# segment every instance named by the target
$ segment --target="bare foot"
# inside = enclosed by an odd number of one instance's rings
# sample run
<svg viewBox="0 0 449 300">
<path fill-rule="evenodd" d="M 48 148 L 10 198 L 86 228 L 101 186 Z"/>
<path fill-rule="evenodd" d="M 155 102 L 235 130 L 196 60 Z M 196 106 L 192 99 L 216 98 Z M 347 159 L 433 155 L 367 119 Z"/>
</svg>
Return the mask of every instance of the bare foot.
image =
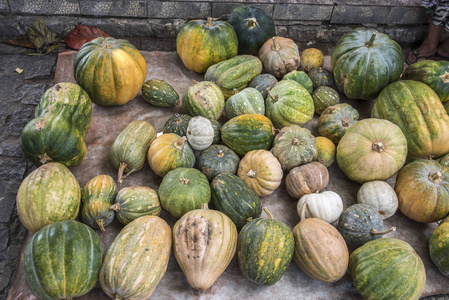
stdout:
<svg viewBox="0 0 449 300">
<path fill-rule="evenodd" d="M 449 39 L 445 39 L 439 44 L 436 52 L 438 56 L 445 58 L 449 58 Z"/>
<path fill-rule="evenodd" d="M 407 58 L 407 63 L 412 64 L 418 61 L 426 59 L 431 56 L 435 55 L 437 51 L 437 49 L 436 45 L 433 45 L 425 41 L 424 41 L 419 48 L 410 51 L 406 58 Z"/>
</svg>

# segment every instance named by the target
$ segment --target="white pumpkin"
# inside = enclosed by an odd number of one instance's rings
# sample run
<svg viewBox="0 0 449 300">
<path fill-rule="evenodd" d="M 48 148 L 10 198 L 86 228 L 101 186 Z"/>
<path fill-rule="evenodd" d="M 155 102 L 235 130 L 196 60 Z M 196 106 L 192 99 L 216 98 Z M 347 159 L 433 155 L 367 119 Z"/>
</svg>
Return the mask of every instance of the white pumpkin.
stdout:
<svg viewBox="0 0 449 300">
<path fill-rule="evenodd" d="M 307 202 L 305 213 L 306 218 L 318 218 L 323 220 L 329 223 L 332 223 L 338 220 L 343 211 L 343 202 L 340 196 L 336 193 L 332 191 L 323 191 L 325 192 L 318 193 L 308 194 L 301 197 L 298 202 L 297 206 L 297 210 L 299 217 L 301 215 L 302 206 Z"/>
<path fill-rule="evenodd" d="M 383 219 L 389 218 L 394 215 L 398 208 L 398 199 L 397 195 L 394 190 L 387 182 L 383 181 L 370 181 L 363 184 L 360 188 L 357 194 L 357 202 L 371 205 L 375 207 Z"/>
<path fill-rule="evenodd" d="M 186 136 L 189 143 L 192 148 L 196 150 L 203 150 L 209 147 L 213 142 L 214 134 L 214 130 L 212 124 L 210 120 L 204 117 L 200 116 L 196 116 L 189 121 L 188 126 L 186 132 Z"/>
</svg>

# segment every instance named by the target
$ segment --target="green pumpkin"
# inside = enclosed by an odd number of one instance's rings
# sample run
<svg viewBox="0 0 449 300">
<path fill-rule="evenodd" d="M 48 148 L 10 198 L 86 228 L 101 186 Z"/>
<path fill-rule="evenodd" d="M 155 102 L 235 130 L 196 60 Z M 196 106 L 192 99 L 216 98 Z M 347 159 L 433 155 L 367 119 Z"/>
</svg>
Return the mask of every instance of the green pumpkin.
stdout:
<svg viewBox="0 0 449 300">
<path fill-rule="evenodd" d="M 184 168 L 180 167 L 168 172 L 164 177 L 158 189 L 158 193 L 162 207 L 176 218 L 180 218 L 189 211 L 201 208 L 201 203 L 209 203 L 211 197 L 211 193 L 208 180 L 205 175 L 198 170 L 193 168 Z"/>
<path fill-rule="evenodd" d="M 72 220 L 67 220 L 54 223 L 44 227 L 34 234 L 27 243 L 23 256 L 23 261 L 22 266 L 26 281 L 32 293 L 39 299 L 70 299 L 87 294 L 94 287 L 97 280 L 102 260 L 102 249 L 99 238 L 95 232 L 87 226 L 79 222 Z"/>
<path fill-rule="evenodd" d="M 379 95 L 375 102 L 371 112 L 371 117 L 389 120 L 399 126 L 403 132 L 407 140 L 408 150 L 407 161 L 411 161 L 419 158 L 437 158 L 442 156 L 449 152 L 449 121 L 449 117 L 437 95 L 430 87 L 421 82 L 410 80 L 401 80 L 388 85 Z"/>
<path fill-rule="evenodd" d="M 361 294 L 364 299 L 419 299 L 424 289 L 426 281 L 425 267 L 421 259 L 411 246 L 407 243 L 401 240 L 392 238 L 383 238 L 370 241 L 358 248 L 350 255 L 348 268 L 357 291 Z"/>
<path fill-rule="evenodd" d="M 271 90 L 278 82 L 278 81 L 274 75 L 266 73 L 258 75 L 251 80 L 248 86 L 257 89 L 262 95 L 265 100 L 266 98 L 269 90 Z"/>
<path fill-rule="evenodd" d="M 212 144 L 221 144 L 221 128 L 222 126 L 217 120 L 209 119 L 213 128 L 214 132 L 214 136 L 213 139 Z"/>
<path fill-rule="evenodd" d="M 331 72 L 321 67 L 311 69 L 308 73 L 308 77 L 312 80 L 313 89 L 315 89 L 321 86 L 325 86 L 332 87 L 334 84 L 334 80 L 333 76 Z"/>
<path fill-rule="evenodd" d="M 382 90 L 389 84 L 399 79 L 403 71 L 403 54 L 400 45 L 393 40 L 387 35 L 370 28 L 356 28 L 356 29 L 342 36 L 336 45 L 334 51 L 331 56 L 331 64 L 337 87 L 339 91 L 344 93 L 348 98 L 353 99 L 371 100 L 376 98 Z"/>
<path fill-rule="evenodd" d="M 309 76 L 303 71 L 300 71 L 294 70 L 284 75 L 283 80 L 286 79 L 294 80 L 295 81 L 302 85 L 311 95 L 313 91 L 313 83 Z"/>
<path fill-rule="evenodd" d="M 432 261 L 437 267 L 440 272 L 447 277 L 449 277 L 449 224 L 447 216 L 439 225 L 434 231 L 431 235 L 429 241 L 429 247 L 430 257 Z"/>
<path fill-rule="evenodd" d="M 449 115 L 449 101 L 445 101 L 447 102 L 443 103 L 444 108 Z"/>
<path fill-rule="evenodd" d="M 265 102 L 263 97 L 261 93 L 254 88 L 248 87 L 240 91 L 236 90 L 236 93 L 227 100 L 225 106 L 225 112 L 226 116 L 230 119 L 243 114 L 258 114 L 265 115 Z"/>
<path fill-rule="evenodd" d="M 114 199 L 117 193 L 117 187 L 111 176 L 107 175 L 99 175 L 89 180 L 83 188 L 81 195 L 82 207 L 81 214 L 81 218 L 84 223 L 94 228 L 99 228 L 103 231 L 114 219 L 114 211 L 110 209 L 111 205 L 114 203 Z"/>
<path fill-rule="evenodd" d="M 338 104 L 340 101 L 340 97 L 337 91 L 336 92 L 333 88 L 326 86 L 319 86 L 314 90 L 312 94 L 312 98 L 314 102 L 315 112 L 319 115 L 327 108 L 334 105 Z"/>
<path fill-rule="evenodd" d="M 273 123 L 274 127 L 279 128 L 291 125 L 297 125 L 302 126 L 308 123 L 313 118 L 314 108 L 313 99 L 307 90 L 294 80 L 282 80 L 270 91 L 266 101 L 266 115 Z"/>
<path fill-rule="evenodd" d="M 238 229 L 242 228 L 249 220 L 260 217 L 262 210 L 262 205 L 259 197 L 244 181 L 234 174 L 220 173 L 212 181 L 210 186 L 211 188 L 211 197 L 216 209 L 227 215 L 234 223 Z"/>
<path fill-rule="evenodd" d="M 201 152 L 198 159 L 198 169 L 204 174 L 205 174 L 209 181 L 213 180 L 215 176 L 222 173 L 235 174 L 239 165 L 240 159 L 236 153 L 227 147 L 223 145 L 212 145 Z"/>
<path fill-rule="evenodd" d="M 265 209 L 270 219 L 260 218 L 254 219 L 247 223 L 242 229 L 239 234 L 237 246 L 237 252 L 239 267 L 245 277 L 249 280 L 259 285 L 269 286 L 273 285 L 280 280 L 292 259 L 295 247 L 295 241 L 291 230 L 286 224 L 278 220 L 273 219 L 272 215 Z"/>
<path fill-rule="evenodd" d="M 172 107 L 179 103 L 179 95 L 170 84 L 163 80 L 157 79 L 152 79 L 145 82 L 142 87 L 141 92 L 144 100 L 151 104 L 155 106 L 166 107 Z"/>
<path fill-rule="evenodd" d="M 174 133 L 181 137 L 186 136 L 186 132 L 188 125 L 189 122 L 192 118 L 193 117 L 186 114 L 181 114 L 175 113 L 175 115 L 169 118 L 165 123 L 163 128 L 163 132 L 164 134 L 169 133 Z"/>
<path fill-rule="evenodd" d="M 332 141 L 337 144 L 344 135 L 349 127 L 357 122 L 359 118 L 359 112 L 350 105 L 346 103 L 340 103 L 329 107 L 324 110 L 318 120 L 318 128 L 320 135 L 324 136 Z"/>
<path fill-rule="evenodd" d="M 196 116 L 200 116 L 205 117 L 211 119 L 218 119 L 221 115 L 224 108 L 225 103 L 225 99 L 221 90 L 214 82 L 208 81 L 201 81 L 194 84 L 188 88 L 184 93 L 182 97 L 182 106 L 185 112 L 192 117 Z"/>
<path fill-rule="evenodd" d="M 24 155 L 37 166 L 50 162 L 59 162 L 68 167 L 70 167 L 80 164 L 84 159 L 87 149 L 84 139 L 87 130 L 91 124 L 92 114 L 91 100 L 85 91 L 78 85 L 71 83 L 58 83 L 45 92 L 35 110 L 35 118 L 28 123 L 24 128 L 20 137 L 20 145 Z"/>
<path fill-rule="evenodd" d="M 151 144 L 156 137 L 156 132 L 154 128 L 151 124 L 144 121 L 139 120 L 137 121 L 133 121 L 126 126 L 115 139 L 108 153 L 108 159 L 111 165 L 118 170 L 118 182 L 122 183 L 124 179 L 132 173 L 138 171 L 143 168 L 148 150 Z M 122 175 L 125 171 L 126 175 Z"/>
<path fill-rule="evenodd" d="M 449 167 L 449 153 L 439 159 L 439 163 L 444 166 Z"/>
</svg>

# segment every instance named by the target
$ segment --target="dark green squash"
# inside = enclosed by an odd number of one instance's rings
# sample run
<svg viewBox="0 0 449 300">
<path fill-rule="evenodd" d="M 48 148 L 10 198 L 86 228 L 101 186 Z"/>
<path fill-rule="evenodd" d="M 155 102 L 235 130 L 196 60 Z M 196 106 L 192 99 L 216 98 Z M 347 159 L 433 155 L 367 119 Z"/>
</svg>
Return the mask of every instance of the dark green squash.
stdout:
<svg viewBox="0 0 449 300">
<path fill-rule="evenodd" d="M 446 217 L 439 225 L 434 231 L 431 235 L 429 241 L 429 247 L 430 257 L 432 261 L 437 267 L 440 272 L 447 277 L 449 277 L 449 226 L 448 217 Z"/>
<path fill-rule="evenodd" d="M 352 125 L 358 121 L 359 115 L 358 111 L 349 104 L 345 103 L 340 103 L 329 107 L 324 110 L 318 120 L 318 128 L 320 135 L 324 136 L 332 141 L 337 144 L 343 136 L 348 128 Z"/>
<path fill-rule="evenodd" d="M 236 153 L 227 147 L 223 145 L 211 145 L 210 147 L 202 151 L 199 156 L 198 161 L 198 169 L 204 174 L 205 174 L 209 181 L 213 180 L 215 176 L 222 173 L 235 174 L 239 165 L 240 159 Z"/>
<path fill-rule="evenodd" d="M 278 82 L 278 81 L 274 75 L 266 73 L 258 75 L 251 80 L 248 86 L 257 89 L 262 95 L 265 100 L 266 98 L 269 90 L 271 90 Z"/>
<path fill-rule="evenodd" d="M 308 73 L 308 75 L 312 82 L 313 88 L 314 89 L 318 88 L 320 86 L 327 86 L 332 87 L 334 84 L 334 78 L 331 72 L 321 67 L 311 69 Z"/>
<path fill-rule="evenodd" d="M 155 106 L 166 107 L 172 107 L 179 103 L 179 95 L 170 84 L 163 80 L 157 79 L 152 79 L 145 82 L 142 87 L 141 92 L 144 99 L 149 103 Z"/>
<path fill-rule="evenodd" d="M 188 125 L 189 122 L 192 118 L 193 117 L 186 114 L 181 114 L 175 113 L 175 115 L 169 118 L 165 123 L 163 129 L 163 133 L 174 133 L 182 137 L 186 136 L 186 132 Z"/>
<path fill-rule="evenodd" d="M 200 116 L 205 117 L 209 119 L 218 119 L 221 115 L 224 108 L 225 103 L 225 99 L 221 90 L 214 82 L 208 81 L 202 81 L 200 82 L 196 82 L 185 91 L 182 97 L 182 106 L 185 112 L 192 117 L 196 116 Z"/>
<path fill-rule="evenodd" d="M 214 135 L 212 144 L 221 144 L 221 129 L 222 125 L 216 120 L 212 119 L 209 119 L 212 125 L 214 131 Z"/>
<path fill-rule="evenodd" d="M 262 95 L 259 91 L 254 88 L 247 87 L 241 91 L 236 90 L 236 94 L 235 94 L 228 99 L 225 104 L 225 115 L 230 119 L 239 115 L 246 114 L 258 114 L 265 115 L 265 103 L 264 99 Z"/>
<path fill-rule="evenodd" d="M 302 85 L 311 95 L 313 91 L 313 83 L 309 76 L 303 71 L 299 71 L 295 70 L 284 75 L 283 80 L 286 79 L 294 80 L 295 81 Z"/>
<path fill-rule="evenodd" d="M 319 115 L 327 108 L 334 105 L 338 104 L 340 101 L 340 97 L 337 91 L 336 91 L 332 88 L 328 86 L 319 86 L 313 91 L 312 96 L 314 102 L 315 112 Z"/>
</svg>

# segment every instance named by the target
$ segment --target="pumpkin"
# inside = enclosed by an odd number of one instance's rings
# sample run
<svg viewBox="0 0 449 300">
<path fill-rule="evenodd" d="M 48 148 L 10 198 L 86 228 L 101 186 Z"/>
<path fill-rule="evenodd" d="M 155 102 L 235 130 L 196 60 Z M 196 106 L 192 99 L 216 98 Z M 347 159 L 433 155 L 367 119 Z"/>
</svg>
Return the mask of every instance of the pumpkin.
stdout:
<svg viewBox="0 0 449 300">
<path fill-rule="evenodd" d="M 278 36 L 274 36 L 270 39 L 266 40 L 260 49 L 258 55 L 260 60 L 261 60 L 266 71 L 271 74 L 278 78 L 282 78 L 286 74 L 294 70 L 297 70 L 300 64 L 300 56 L 299 52 L 298 47 L 294 41 L 288 38 Z"/>
<path fill-rule="evenodd" d="M 136 97 L 144 84 L 147 72 L 147 66 L 144 57 L 136 47 L 128 41 L 121 39 L 117 39 L 110 37 L 98 37 L 82 46 L 76 55 L 73 64 L 74 76 L 76 81 L 87 93 L 95 104 L 106 106 L 123 105 Z"/>
<path fill-rule="evenodd" d="M 336 154 L 336 147 L 334 143 L 329 139 L 325 137 L 321 136 L 317 136 L 319 137 L 316 137 L 317 151 L 317 161 L 323 164 L 327 167 L 329 167 L 334 162 Z"/>
<path fill-rule="evenodd" d="M 449 101 L 445 101 L 447 102 L 443 103 L 444 108 L 449 115 Z"/>
<path fill-rule="evenodd" d="M 150 166 L 154 173 L 160 177 L 164 177 L 166 173 L 178 167 L 193 167 L 195 163 L 195 155 L 192 149 L 188 143 L 186 137 L 181 137 L 174 133 L 170 133 L 166 134 L 163 134 L 158 137 L 152 142 L 148 151 L 147 158 Z"/>
<path fill-rule="evenodd" d="M 27 243 L 23 256 L 22 266 L 26 281 L 32 293 L 39 299 L 69 299 L 87 294 L 94 286 L 97 280 L 102 260 L 102 249 L 98 235 L 89 227 L 77 221 L 71 220 L 57 222 L 46 226 L 41 229 L 34 234 Z"/>
<path fill-rule="evenodd" d="M 299 70 L 308 72 L 310 70 L 314 68 L 321 67 L 323 67 L 324 63 L 324 56 L 322 52 L 318 49 L 314 48 L 307 48 L 302 51 L 300 57 L 300 63 Z"/>
<path fill-rule="evenodd" d="M 176 113 L 175 114 L 167 120 L 164 124 L 163 131 L 162 131 L 164 134 L 169 133 L 174 133 L 181 137 L 186 136 L 186 133 L 188 124 L 192 117 L 186 114 L 182 114 Z"/>
<path fill-rule="evenodd" d="M 371 117 L 385 119 L 394 123 L 400 127 L 407 139 L 408 149 L 408 153 L 407 158 L 408 162 L 418 158 L 430 158 L 442 156 L 449 152 L 449 135 L 444 133 L 449 132 L 449 117 L 437 95 L 430 87 L 421 82 L 410 80 L 401 80 L 388 85 L 379 95 L 375 102 L 371 112 Z"/>
<path fill-rule="evenodd" d="M 124 128 L 115 139 L 108 153 L 108 159 L 111 165 L 116 169 L 118 169 L 118 182 L 122 183 L 124 179 L 132 173 L 141 170 L 143 167 L 150 145 L 156 137 L 156 132 L 154 128 L 151 124 L 144 121 L 139 120 L 137 121 L 133 121 Z"/>
<path fill-rule="evenodd" d="M 157 192 L 148 187 L 140 186 L 131 186 L 120 189 L 115 198 L 114 204 L 109 208 L 114 211 L 118 220 L 121 224 L 126 225 L 138 218 L 144 216 L 159 216 L 161 212 L 161 206 Z"/>
<path fill-rule="evenodd" d="M 258 75 L 252 79 L 248 85 L 248 87 L 250 87 L 254 88 L 259 91 L 262 95 L 265 100 L 266 98 L 269 90 L 271 90 L 278 82 L 278 81 L 275 76 L 271 75 L 272 74 L 264 73 L 266 74 L 262 74 Z"/>
<path fill-rule="evenodd" d="M 175 257 L 185 276 L 191 287 L 197 290 L 205 290 L 211 287 L 218 278 L 225 270 L 236 252 L 237 240 L 237 230 L 233 222 L 224 214 L 215 210 L 208 209 L 205 202 L 200 209 L 194 210 L 187 213 L 180 219 L 175 224 L 173 228 L 173 247 Z"/>
<path fill-rule="evenodd" d="M 293 235 L 287 224 L 275 219 L 267 209 L 264 209 L 270 219 L 256 218 L 247 223 L 239 233 L 237 247 L 238 262 L 241 271 L 247 279 L 259 285 L 269 286 L 273 285 L 280 280 L 290 263 L 293 256 L 295 244 Z"/>
<path fill-rule="evenodd" d="M 449 259 L 448 251 L 449 235 L 448 218 L 446 217 L 433 232 L 430 237 L 429 242 L 429 251 L 430 257 L 432 261 L 437 267 L 440 272 L 447 277 L 449 276 L 449 270 L 448 257 Z"/>
<path fill-rule="evenodd" d="M 216 209 L 227 215 L 234 223 L 238 229 L 241 229 L 246 223 L 252 219 L 260 217 L 262 210 L 261 201 L 259 197 L 244 181 L 234 174 L 230 174 L 220 173 L 212 181 L 210 186 L 211 188 L 211 197 Z"/>
<path fill-rule="evenodd" d="M 192 148 L 196 150 L 203 150 L 209 147 L 212 143 L 214 139 L 214 129 L 210 120 L 204 117 L 198 116 L 192 118 L 189 122 L 187 129 L 186 136 L 189 143 Z"/>
<path fill-rule="evenodd" d="M 216 120 L 220 117 L 224 108 L 225 102 L 224 98 L 223 93 L 219 87 L 214 83 L 210 81 L 202 81 L 200 82 L 196 82 L 185 91 L 182 97 L 182 106 L 184 110 L 188 115 L 193 116 L 202 116 L 207 118 Z"/>
<path fill-rule="evenodd" d="M 227 147 L 223 145 L 212 145 L 201 152 L 198 159 L 198 169 L 204 174 L 205 174 L 209 181 L 211 181 L 219 174 L 225 173 L 228 174 L 236 174 L 240 159 L 236 153 Z"/>
<path fill-rule="evenodd" d="M 353 99 L 371 100 L 376 98 L 382 90 L 389 84 L 398 80 L 402 73 L 404 67 L 402 50 L 398 43 L 393 40 L 387 35 L 370 28 L 356 28 L 356 29 L 342 36 L 337 43 L 331 57 L 331 64 L 337 87 L 339 91 L 344 93 L 348 98 Z"/>
<path fill-rule="evenodd" d="M 277 34 L 273 20 L 270 15 L 260 8 L 248 5 L 242 5 L 233 9 L 227 20 L 233 27 L 238 37 L 238 52 L 241 54 L 257 55 L 258 51 L 265 41 Z"/>
<path fill-rule="evenodd" d="M 36 106 L 34 118 L 24 128 L 20 137 L 20 145 L 25 156 L 37 166 L 50 162 L 59 162 L 68 167 L 70 167 L 80 164 L 83 160 L 87 150 L 84 138 L 92 120 L 92 113 L 91 100 L 85 91 L 78 85 L 71 83 L 59 83 L 45 91 L 38 105 Z"/>
<path fill-rule="evenodd" d="M 369 204 L 375 207 L 379 213 L 382 219 L 386 219 L 394 215 L 398 208 L 398 198 L 394 190 L 387 182 L 383 181 L 374 181 L 365 182 L 360 188 L 357 193 L 357 203 Z"/>
<path fill-rule="evenodd" d="M 307 194 L 301 197 L 297 204 L 297 211 L 299 216 L 301 216 L 302 207 L 307 203 L 305 210 L 305 218 L 317 218 L 325 221 L 329 223 L 333 223 L 338 220 L 343 211 L 343 202 L 340 196 L 336 193 L 332 191 L 324 191 L 320 193 L 315 193 Z"/>
<path fill-rule="evenodd" d="M 241 160 L 236 174 L 259 196 L 265 196 L 274 192 L 274 190 L 280 186 L 283 177 L 283 173 L 281 165 L 274 155 L 270 151 L 264 150 L 254 150 L 248 152 Z"/>
<path fill-rule="evenodd" d="M 404 166 L 399 172 L 396 180 L 394 189 L 398 197 L 399 205 L 399 210 L 408 217 L 416 221 L 427 223 L 435 222 L 445 217 L 449 211 L 449 167 L 442 166 L 438 161 L 420 159 L 412 162 Z"/>
<path fill-rule="evenodd" d="M 325 69 L 321 67 L 311 69 L 308 73 L 308 75 L 312 82 L 313 88 L 315 89 L 321 86 L 325 86 L 332 87 L 334 84 L 334 79 L 332 73 L 326 69 Z"/>
<path fill-rule="evenodd" d="M 179 103 L 179 95 L 171 85 L 165 81 L 160 79 L 152 79 L 145 82 L 142 87 L 141 90 L 142 95 L 145 101 L 155 106 L 166 107 L 172 107 Z"/>
<path fill-rule="evenodd" d="M 449 167 L 449 153 L 439 159 L 438 162 L 442 165 L 448 167 Z"/>
<path fill-rule="evenodd" d="M 324 282 L 336 282 L 344 276 L 348 267 L 349 255 L 347 246 L 343 238 L 336 228 L 323 220 L 316 218 L 305 218 L 305 211 L 307 204 L 303 206 L 303 210 L 301 214 L 300 221 L 292 230 L 295 241 L 294 260 L 301 270 L 308 276 L 316 280 Z"/>
<path fill-rule="evenodd" d="M 272 153 L 279 161 L 282 167 L 282 170 L 289 172 L 292 168 L 311 162 L 317 158 L 317 153 L 316 140 L 309 130 L 296 125 L 293 125 L 282 128 L 273 141 L 273 146 Z"/>
<path fill-rule="evenodd" d="M 425 267 L 421 259 L 411 246 L 407 243 L 401 240 L 392 238 L 383 238 L 368 242 L 354 251 L 350 256 L 349 261 L 349 271 L 357 291 L 362 295 L 364 299 L 419 299 L 424 289 L 426 281 Z"/>
<path fill-rule="evenodd" d="M 221 138 L 221 128 L 222 126 L 217 120 L 211 119 L 208 120 L 210 121 L 214 131 L 214 135 L 213 139 L 212 144 L 220 144 L 222 143 Z"/>
<path fill-rule="evenodd" d="M 18 216 L 25 228 L 34 233 L 45 226 L 59 221 L 76 219 L 78 215 L 81 199 L 81 193 L 79 184 L 75 177 L 66 166 L 60 163 L 47 163 L 36 169 L 27 176 L 22 182 L 17 193 L 16 201 Z"/>
<path fill-rule="evenodd" d="M 114 219 L 114 211 L 110 210 L 110 206 L 113 204 L 117 191 L 117 187 L 111 176 L 107 175 L 98 175 L 88 181 L 82 190 L 81 195 L 82 207 L 81 214 L 81 218 L 84 223 L 94 228 L 99 228 L 103 231 L 105 231 L 105 227 L 109 225 Z"/>
<path fill-rule="evenodd" d="M 285 181 L 288 194 L 295 199 L 299 199 L 303 196 L 307 194 L 317 193 L 323 191 L 327 186 L 329 182 L 329 173 L 327 168 L 322 164 L 318 162 L 311 162 L 301 166 L 293 168 L 288 174 Z"/>
<path fill-rule="evenodd" d="M 161 218 L 156 216 L 143 216 L 126 225 L 115 238 L 108 249 L 99 273 L 99 280 L 101 288 L 107 295 L 113 299 L 146 299 L 151 296 L 164 275 L 166 271 L 170 256 L 172 242 L 170 226 Z"/>
<path fill-rule="evenodd" d="M 329 107 L 324 110 L 318 120 L 318 128 L 320 135 L 324 136 L 332 141 L 337 144 L 344 135 L 349 127 L 358 121 L 359 116 L 359 112 L 350 105 L 346 103 L 340 103 Z"/>
<path fill-rule="evenodd" d="M 284 75 L 283 80 L 288 79 L 293 80 L 297 82 L 301 85 L 311 94 L 312 94 L 313 90 L 313 85 L 312 81 L 308 75 L 303 71 L 300 71 L 294 70 Z"/>
<path fill-rule="evenodd" d="M 308 123 L 313 118 L 314 110 L 313 100 L 310 94 L 300 84 L 293 80 L 281 80 L 268 94 L 266 101 L 266 115 L 273 123 L 274 127 L 279 128 L 291 125 L 297 125 L 302 126 Z"/>
<path fill-rule="evenodd" d="M 246 114 L 258 114 L 265 115 L 265 102 L 263 97 L 261 93 L 255 88 L 248 87 L 240 91 L 236 90 L 236 94 L 232 96 L 226 101 L 224 110 L 226 116 L 230 119 L 239 115 Z"/>
<path fill-rule="evenodd" d="M 348 129 L 338 144 L 336 159 L 341 170 L 352 180 L 362 184 L 365 182 L 375 180 L 386 180 L 391 177 L 401 169 L 405 162 L 407 154 L 407 140 L 400 128 L 393 123 L 387 120 L 373 119 L 368 118 L 357 122 Z"/>
<path fill-rule="evenodd" d="M 204 80 L 211 81 L 217 84 L 223 92 L 225 99 L 226 99 L 235 94 L 235 89 L 241 90 L 248 86 L 248 85 L 251 80 L 262 72 L 262 63 L 257 57 L 250 55 L 239 55 L 234 57 L 210 66 L 207 70 L 204 76 Z"/>
<path fill-rule="evenodd" d="M 211 191 L 209 186 L 209 182 L 205 175 L 198 170 L 193 168 L 176 168 L 165 175 L 158 189 L 158 193 L 162 207 L 176 218 L 180 218 L 189 211 L 201 208 L 201 203 L 209 203 L 211 196 Z"/>
<path fill-rule="evenodd" d="M 334 105 L 338 104 L 340 101 L 340 97 L 337 92 L 332 88 L 328 86 L 318 86 L 312 93 L 312 98 L 314 102 L 315 112 L 319 115 L 327 108 Z"/>
<path fill-rule="evenodd" d="M 272 122 L 265 116 L 258 114 L 243 114 L 245 115 L 240 115 L 229 120 L 222 126 L 221 137 L 224 144 L 240 156 L 244 156 L 248 152 L 253 150 L 262 149 L 267 150 L 271 149 L 272 143 L 274 139 L 274 130 Z"/>
</svg>

